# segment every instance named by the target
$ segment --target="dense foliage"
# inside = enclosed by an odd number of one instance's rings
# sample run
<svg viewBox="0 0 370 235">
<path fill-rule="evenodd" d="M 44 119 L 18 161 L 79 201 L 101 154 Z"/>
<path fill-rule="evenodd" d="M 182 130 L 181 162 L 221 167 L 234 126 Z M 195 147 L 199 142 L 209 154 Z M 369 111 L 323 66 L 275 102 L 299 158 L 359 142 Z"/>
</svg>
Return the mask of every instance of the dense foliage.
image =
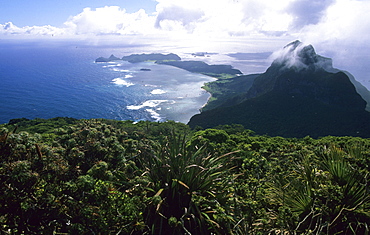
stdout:
<svg viewBox="0 0 370 235">
<path fill-rule="evenodd" d="M 370 140 L 357 137 L 335 137 L 329 136 L 318 139 L 307 137 L 301 139 L 259 136 L 239 125 L 220 126 L 214 129 L 192 130 L 185 124 L 170 122 L 159 123 L 104 120 L 103 119 L 79 120 L 68 118 L 57 118 L 48 120 L 38 119 L 33 120 L 16 119 L 5 125 L 0 125 L 0 175 L 1 179 L 0 202 L 0 229 L 2 234 L 368 234 L 370 222 L 369 170 L 370 162 Z"/>
</svg>

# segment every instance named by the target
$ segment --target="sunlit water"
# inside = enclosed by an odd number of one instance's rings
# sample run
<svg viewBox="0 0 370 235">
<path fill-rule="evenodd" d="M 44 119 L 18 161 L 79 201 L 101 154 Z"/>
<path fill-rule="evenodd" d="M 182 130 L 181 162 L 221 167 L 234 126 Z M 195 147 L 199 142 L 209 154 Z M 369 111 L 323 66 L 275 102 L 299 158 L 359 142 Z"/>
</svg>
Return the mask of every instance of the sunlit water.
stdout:
<svg viewBox="0 0 370 235">
<path fill-rule="evenodd" d="M 214 80 L 210 77 L 185 71 L 174 67 L 146 62 L 134 64 L 121 61 L 110 63 L 94 63 L 95 58 L 102 56 L 108 56 L 112 53 L 118 56 L 128 55 L 140 49 L 132 47 L 110 48 L 82 47 L 71 45 L 53 47 L 29 44 L 11 44 L 0 44 L 0 123 L 5 123 L 14 118 L 50 118 L 58 116 L 80 118 L 104 118 L 120 120 L 131 120 L 135 121 L 144 120 L 158 121 L 173 120 L 185 123 L 206 103 L 210 95 L 201 88 L 204 83 Z"/>
</svg>

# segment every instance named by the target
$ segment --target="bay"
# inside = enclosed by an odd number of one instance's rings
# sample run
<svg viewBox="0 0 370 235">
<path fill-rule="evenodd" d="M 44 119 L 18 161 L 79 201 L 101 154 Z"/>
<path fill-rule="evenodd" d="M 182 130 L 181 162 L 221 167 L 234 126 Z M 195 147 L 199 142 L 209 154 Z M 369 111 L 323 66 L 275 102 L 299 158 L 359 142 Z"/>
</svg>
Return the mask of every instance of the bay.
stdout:
<svg viewBox="0 0 370 235">
<path fill-rule="evenodd" d="M 148 48 L 129 45 L 114 48 L 110 47 L 84 46 L 70 44 L 54 46 L 38 44 L 0 43 L 0 123 L 6 123 L 11 119 L 24 117 L 29 119 L 38 118 L 68 117 L 79 118 L 101 118 L 138 121 L 142 120 L 159 121 L 172 120 L 185 123 L 206 103 L 210 95 L 201 88 L 204 83 L 215 80 L 210 77 L 185 71 L 174 67 L 147 62 L 134 64 L 121 61 L 110 63 L 94 63 L 95 58 L 102 56 L 108 56 L 113 53 L 119 57 L 144 50 L 149 53 Z"/>
</svg>

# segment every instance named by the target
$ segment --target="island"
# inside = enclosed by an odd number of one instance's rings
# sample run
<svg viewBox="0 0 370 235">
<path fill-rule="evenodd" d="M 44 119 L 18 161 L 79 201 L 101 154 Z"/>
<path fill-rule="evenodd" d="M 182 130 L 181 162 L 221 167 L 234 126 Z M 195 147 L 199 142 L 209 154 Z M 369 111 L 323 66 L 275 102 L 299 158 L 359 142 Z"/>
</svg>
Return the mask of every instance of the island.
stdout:
<svg viewBox="0 0 370 235">
<path fill-rule="evenodd" d="M 127 61 L 131 63 L 136 63 L 150 61 L 158 62 L 159 61 L 178 61 L 182 59 L 177 55 L 172 53 L 168 54 L 152 53 L 150 54 L 134 54 L 127 56 L 122 57 L 122 58 L 123 61 Z"/>
<path fill-rule="evenodd" d="M 108 62 L 120 60 L 127 61 L 131 63 L 136 63 L 150 61 L 156 62 L 161 61 L 174 61 L 181 60 L 181 58 L 177 55 L 172 53 L 168 54 L 152 53 L 150 54 L 131 54 L 131 55 L 120 58 L 117 57 L 112 54 L 111 56 L 107 58 L 103 57 L 100 57 L 95 60 L 95 62 Z"/>
<path fill-rule="evenodd" d="M 128 56 L 125 56 L 120 59 L 112 55 L 108 58 L 102 57 L 97 58 L 94 62 L 108 62 L 112 61 L 119 60 L 127 61 L 131 63 L 147 62 L 150 61 L 158 64 L 167 65 L 173 66 L 179 68 L 195 73 L 199 73 L 210 76 L 218 78 L 228 78 L 242 75 L 242 71 L 235 69 L 230 65 L 210 65 L 202 61 L 182 61 L 178 55 L 172 53 L 168 54 L 152 53 L 150 54 L 132 54 Z M 150 71 L 150 69 L 142 68 L 141 71 Z"/>
<path fill-rule="evenodd" d="M 202 61 L 165 61 L 157 62 L 159 61 L 155 62 L 159 64 L 169 65 L 180 68 L 186 70 L 190 72 L 199 73 L 210 76 L 214 77 L 219 78 L 227 76 L 235 76 L 243 74 L 240 70 L 236 69 L 235 69 L 230 65 L 210 65 Z"/>
<path fill-rule="evenodd" d="M 118 60 L 122 60 L 121 59 L 117 57 L 112 54 L 109 58 L 101 57 L 98 58 L 94 61 L 98 63 L 99 62 L 109 62 Z"/>
</svg>

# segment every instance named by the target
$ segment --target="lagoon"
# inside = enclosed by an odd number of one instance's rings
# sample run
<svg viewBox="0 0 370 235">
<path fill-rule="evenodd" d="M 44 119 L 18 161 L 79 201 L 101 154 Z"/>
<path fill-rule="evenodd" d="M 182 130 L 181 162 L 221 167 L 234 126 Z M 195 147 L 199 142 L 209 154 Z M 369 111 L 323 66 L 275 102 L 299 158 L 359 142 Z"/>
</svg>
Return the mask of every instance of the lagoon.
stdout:
<svg viewBox="0 0 370 235">
<path fill-rule="evenodd" d="M 38 44 L 32 44 L 1 43 L 0 48 L 0 123 L 6 123 L 11 119 L 24 117 L 29 119 L 38 118 L 66 117 L 81 118 L 101 118 L 138 121 L 142 120 L 157 121 L 172 120 L 187 123 L 192 115 L 199 113 L 200 108 L 206 103 L 210 95 L 201 88 L 203 84 L 214 80 L 214 78 L 199 74 L 189 72 L 175 67 L 147 62 L 132 64 L 128 62 L 121 61 L 105 63 L 94 63 L 95 58 L 113 53 L 118 56 L 127 55 L 144 49 L 128 45 L 116 48 L 89 46 L 81 46 L 72 44 L 53 46 Z"/>
</svg>

